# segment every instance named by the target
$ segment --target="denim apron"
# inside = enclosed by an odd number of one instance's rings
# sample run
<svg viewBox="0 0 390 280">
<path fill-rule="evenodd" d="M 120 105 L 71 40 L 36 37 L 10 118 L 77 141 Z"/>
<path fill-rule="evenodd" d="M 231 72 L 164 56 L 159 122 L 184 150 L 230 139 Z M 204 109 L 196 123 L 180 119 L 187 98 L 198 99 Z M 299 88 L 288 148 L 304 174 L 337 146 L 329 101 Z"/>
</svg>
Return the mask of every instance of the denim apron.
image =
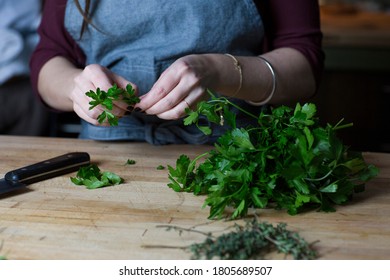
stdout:
<svg viewBox="0 0 390 280">
<path fill-rule="evenodd" d="M 198 0 L 120 0 L 102 1 L 92 1 L 90 11 L 93 22 L 97 29 L 89 25 L 81 39 L 79 35 L 83 19 L 73 1 L 68 1 L 66 9 L 65 26 L 67 30 L 80 46 L 86 55 L 86 64 L 97 63 L 124 77 L 138 86 L 140 95 L 147 93 L 163 71 L 177 59 L 188 54 L 217 53 L 230 53 L 236 55 L 254 55 L 259 54 L 264 34 L 263 23 L 253 0 L 214 0 L 210 1 Z M 209 124 L 215 129 L 211 136 L 204 136 L 195 126 L 184 126 L 182 120 L 167 121 L 142 113 L 132 113 L 120 119 L 118 127 L 107 127 L 95 126 L 83 121 L 80 137 L 98 140 L 113 140 L 146 141 L 153 144 L 168 144 L 179 143 L 202 144 L 214 142 L 227 128 Z M 247 120 L 237 115 L 238 125 L 245 124 Z M 246 108 L 250 105 L 240 101 L 236 101 Z M 248 108 L 253 112 L 260 108 Z M 79 1 L 84 8 L 85 0 Z"/>
</svg>

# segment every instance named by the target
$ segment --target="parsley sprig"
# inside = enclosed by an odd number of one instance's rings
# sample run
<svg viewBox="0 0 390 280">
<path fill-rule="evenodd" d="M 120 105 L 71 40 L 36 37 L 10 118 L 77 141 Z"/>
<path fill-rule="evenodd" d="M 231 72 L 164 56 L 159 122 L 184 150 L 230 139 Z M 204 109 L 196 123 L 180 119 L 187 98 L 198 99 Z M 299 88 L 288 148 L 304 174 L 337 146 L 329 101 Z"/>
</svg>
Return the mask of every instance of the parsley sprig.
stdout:
<svg viewBox="0 0 390 280">
<path fill-rule="evenodd" d="M 113 108 L 114 102 L 120 100 L 126 103 L 130 106 L 133 106 L 140 101 L 139 97 L 135 93 L 134 88 L 129 83 L 126 87 L 126 89 L 120 88 L 115 84 L 107 90 L 107 92 L 97 88 L 96 91 L 91 90 L 85 94 L 92 99 L 89 103 L 90 105 L 89 110 L 94 108 L 99 105 L 100 105 L 104 108 L 103 112 L 99 115 L 97 119 L 99 123 L 103 123 L 107 119 L 108 123 L 112 126 L 118 125 L 118 117 L 111 112 Z"/>
<path fill-rule="evenodd" d="M 286 106 L 275 107 L 260 113 L 258 117 L 249 113 L 224 97 L 218 97 L 210 93 L 211 97 L 209 101 L 200 102 L 194 111 L 188 110 L 188 116 L 184 121 L 186 125 L 195 123 L 206 135 L 211 133 L 210 127 L 201 126 L 198 121 L 201 115 L 206 116 L 210 122 L 218 123 L 225 120 L 232 128 L 218 139 L 214 149 L 199 156 L 192 160 L 186 155 L 181 155 L 176 162 L 176 167 L 169 166 L 169 187 L 178 192 L 191 192 L 197 195 L 207 195 L 203 206 L 210 206 L 210 219 L 224 217 L 226 208 L 233 209 L 231 218 L 244 217 L 250 207 L 263 208 L 270 207 L 287 210 L 291 216 L 311 208 L 327 212 L 336 210 L 333 206 L 343 204 L 350 200 L 355 192 L 363 191 L 366 182 L 377 175 L 378 170 L 375 166 L 366 164 L 361 153 L 351 151 L 336 137 L 336 131 L 351 126 L 340 122 L 333 126 L 329 124 L 324 127 L 320 126 L 319 121 L 315 116 L 317 107 L 309 102 L 302 106 L 298 103 L 294 109 Z M 232 105 L 257 120 L 258 125 L 238 128 L 235 121 L 235 116 L 230 110 Z"/>
</svg>

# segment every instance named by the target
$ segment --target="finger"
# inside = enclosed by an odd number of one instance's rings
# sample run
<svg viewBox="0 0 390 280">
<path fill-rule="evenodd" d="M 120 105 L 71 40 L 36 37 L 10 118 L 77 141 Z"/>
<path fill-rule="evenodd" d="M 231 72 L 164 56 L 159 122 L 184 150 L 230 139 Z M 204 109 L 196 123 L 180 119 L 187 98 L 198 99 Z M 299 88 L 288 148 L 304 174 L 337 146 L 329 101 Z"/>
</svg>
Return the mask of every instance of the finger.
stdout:
<svg viewBox="0 0 390 280">
<path fill-rule="evenodd" d="M 116 84 L 119 88 L 126 89 L 129 84 L 130 84 L 136 95 L 138 94 L 138 87 L 133 83 L 129 81 L 123 77 L 115 73 L 111 72 L 110 71 L 110 75 L 112 79 L 112 84 Z M 129 109 L 128 110 L 129 104 L 126 103 L 126 102 L 119 100 L 113 102 L 113 108 L 111 112 L 116 115 L 120 117 L 124 115 Z"/>
<path fill-rule="evenodd" d="M 113 102 L 113 107 L 112 111 L 115 115 L 119 116 L 123 116 L 126 112 L 131 112 L 132 110 L 133 109 L 128 107 L 130 107 L 126 102 L 118 100 Z"/>
<path fill-rule="evenodd" d="M 72 97 L 74 105 L 74 111 L 82 118 L 88 122 L 97 125 L 108 125 L 108 122 L 106 120 L 102 123 L 98 123 L 98 117 L 106 109 L 99 105 L 91 109 L 89 103 L 92 99 L 85 94 L 87 92 L 91 90 L 96 91 L 95 86 L 91 81 L 84 76 L 78 78 L 75 89 L 73 90 Z M 114 115 L 122 116 L 124 115 L 124 111 L 118 108 L 112 111 Z"/>
<path fill-rule="evenodd" d="M 92 99 L 85 94 L 90 91 L 92 91 L 91 90 L 96 92 L 98 85 L 97 87 L 91 79 L 91 75 L 88 73 L 83 72 L 75 78 L 75 87 L 73 91 L 72 90 L 71 98 L 73 102 L 78 104 L 80 108 L 81 109 L 86 113 L 84 114 L 90 115 L 89 109 L 90 105 L 89 103 Z"/>
<path fill-rule="evenodd" d="M 75 97 L 76 101 L 84 110 L 85 114 L 91 117 L 97 117 L 104 110 L 102 106 L 98 106 L 89 111 L 89 103 L 91 100 L 85 93 L 91 91 L 96 91 L 98 87 L 102 90 L 108 90 L 114 83 L 118 85 L 118 87 L 126 88 L 127 84 L 131 84 L 134 89 L 137 90 L 136 86 L 117 74 L 110 72 L 106 73 L 104 68 L 99 67 L 95 66 L 89 66 L 84 72 L 83 74 L 78 76 L 77 79 L 76 84 L 80 92 L 80 96 Z M 110 112 L 119 117 L 121 117 L 127 112 L 128 104 L 122 101 L 115 101 L 113 105 L 114 105 Z M 95 114 L 97 110 L 99 114 Z M 99 79 L 97 81 L 94 79 Z"/>
<path fill-rule="evenodd" d="M 130 84 L 134 90 L 137 95 L 138 93 L 138 89 L 137 85 L 129 81 L 123 77 L 117 74 L 113 73 L 112 74 L 112 78 L 113 82 L 117 84 L 117 86 L 121 88 L 126 89 L 127 85 Z"/>
<path fill-rule="evenodd" d="M 102 125 L 98 122 L 97 117 L 101 112 L 100 110 L 100 112 L 96 109 L 97 110 L 88 111 L 88 113 L 85 112 L 83 108 L 84 107 L 79 106 L 79 104 L 74 104 L 73 110 L 79 117 L 88 122 L 94 125 Z M 91 113 L 91 115 L 87 114 L 90 113 Z"/>
<path fill-rule="evenodd" d="M 70 97 L 72 100 L 75 108 L 76 104 L 79 108 L 77 109 L 80 110 L 84 111 L 84 114 L 89 115 L 89 110 L 91 98 L 90 98 L 86 95 L 87 89 L 92 89 L 93 85 L 90 81 L 86 80 L 85 82 L 82 82 L 80 78 L 79 81 L 82 83 L 77 83 L 75 84 L 75 88 L 73 89 Z"/>
<path fill-rule="evenodd" d="M 205 91 L 205 89 L 199 85 L 199 81 L 191 76 L 185 76 L 180 82 L 166 97 L 159 100 L 151 107 L 144 111 L 148 114 L 152 114 L 159 115 L 165 112 L 172 110 L 184 100 L 190 104 L 196 103 L 201 98 Z"/>
<path fill-rule="evenodd" d="M 81 78 L 87 79 L 87 80 L 91 81 L 94 87 L 90 89 L 94 90 L 98 88 L 102 90 L 106 90 L 111 87 L 113 83 L 112 74 L 108 69 L 96 64 L 92 64 L 85 67 L 83 72 L 82 73 Z"/>
<path fill-rule="evenodd" d="M 198 87 L 193 90 L 174 107 L 171 109 L 157 114 L 158 117 L 162 119 L 170 119 L 172 120 L 181 118 L 187 115 L 187 108 L 191 110 L 196 108 L 197 104 L 201 101 L 206 99 L 206 94 L 205 90 L 199 87 Z"/>
<path fill-rule="evenodd" d="M 127 112 L 129 112 L 133 110 L 136 104 L 129 104 L 121 99 L 119 100 L 114 101 L 114 107 L 117 107 L 123 114 Z M 125 80 L 120 84 L 124 85 L 120 87 L 126 89 L 126 87 L 130 84 L 134 91 L 134 95 L 138 95 L 138 89 L 136 85 L 126 80 Z"/>
<path fill-rule="evenodd" d="M 189 109 L 190 109 L 191 105 L 184 99 L 176 105 L 173 109 L 169 110 L 157 115 L 159 118 L 169 120 L 174 120 L 179 119 L 187 115 L 186 110 Z"/>
<path fill-rule="evenodd" d="M 178 85 L 179 81 L 179 77 L 169 70 L 169 67 L 160 77 L 153 86 L 151 90 L 146 94 L 141 97 L 141 101 L 137 105 L 136 107 L 144 111 L 148 110 L 150 108 L 155 105 L 158 101 L 164 98 Z"/>
<path fill-rule="evenodd" d="M 187 97 L 192 90 L 191 84 L 182 79 L 177 85 L 170 90 L 170 91 L 160 98 L 154 98 L 154 104 L 143 111 L 148 114 L 157 115 L 170 110 L 177 106 L 183 99 Z"/>
</svg>

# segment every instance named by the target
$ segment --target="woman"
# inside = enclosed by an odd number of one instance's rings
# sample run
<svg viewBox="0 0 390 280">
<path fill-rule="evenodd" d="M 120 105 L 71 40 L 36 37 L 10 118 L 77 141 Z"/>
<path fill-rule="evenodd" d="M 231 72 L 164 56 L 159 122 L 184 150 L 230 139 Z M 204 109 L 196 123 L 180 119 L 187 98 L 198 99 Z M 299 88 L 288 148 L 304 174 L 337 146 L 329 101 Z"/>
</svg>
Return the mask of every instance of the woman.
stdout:
<svg viewBox="0 0 390 280">
<path fill-rule="evenodd" d="M 228 97 L 236 98 L 235 102 L 254 112 L 261 110 L 261 105 L 278 104 L 301 100 L 314 94 L 318 85 L 324 57 L 321 48 L 322 35 L 320 30 L 318 1 L 312 0 L 257 0 L 216 0 L 212 1 L 196 0 L 85 1 L 51 0 L 46 3 L 39 32 L 41 40 L 31 60 L 33 83 L 45 103 L 56 110 L 69 111 L 73 110 L 81 117 L 83 126 L 80 137 L 101 140 L 118 140 L 147 141 L 154 144 L 187 143 L 203 144 L 213 142 L 227 128 L 215 128 L 212 136 L 205 136 L 195 128 L 183 126 L 181 119 L 187 107 L 195 108 L 198 102 L 208 97 L 206 89 Z M 98 88 L 106 90 L 115 83 L 122 88 L 131 83 L 141 98 L 135 111 L 126 116 L 127 106 L 119 101 L 114 108 L 112 113 L 122 117 L 118 127 L 101 126 L 96 119 L 103 109 L 98 106 L 89 111 L 89 99 L 84 92 Z M 238 125 L 248 124 L 245 116 L 237 115 Z"/>
</svg>

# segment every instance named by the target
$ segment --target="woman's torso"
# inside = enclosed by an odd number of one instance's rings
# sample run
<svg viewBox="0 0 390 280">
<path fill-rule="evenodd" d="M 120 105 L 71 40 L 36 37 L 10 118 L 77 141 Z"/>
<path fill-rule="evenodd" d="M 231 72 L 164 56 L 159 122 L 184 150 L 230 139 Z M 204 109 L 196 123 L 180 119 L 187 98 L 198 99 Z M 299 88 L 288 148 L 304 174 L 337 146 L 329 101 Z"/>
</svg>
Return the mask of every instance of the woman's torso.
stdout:
<svg viewBox="0 0 390 280">
<path fill-rule="evenodd" d="M 213 53 L 230 53 L 234 55 L 255 55 L 260 53 L 264 32 L 262 21 L 255 4 L 252 0 L 215 0 L 211 1 L 193 0 L 182 1 L 178 0 L 142 0 L 134 1 L 119 0 L 115 1 L 92 1 L 90 13 L 94 24 L 97 28 L 90 26 L 80 39 L 80 29 L 84 19 L 72 1 L 68 1 L 66 10 L 65 27 L 82 49 L 86 56 L 86 64 L 96 63 L 104 66 L 134 83 L 139 87 L 141 95 L 147 92 L 165 69 L 178 58 L 190 54 Z M 144 137 L 146 141 L 159 144 L 164 144 L 164 137 L 169 142 L 178 143 L 192 141 L 197 137 L 190 136 L 189 139 L 182 139 L 187 132 L 180 122 L 172 121 L 172 127 L 167 131 L 168 123 L 152 116 L 144 116 L 140 114 L 134 114 L 121 120 L 119 127 L 113 128 L 95 127 L 84 123 L 85 132 L 81 136 L 99 139 L 133 140 L 138 141 Z M 200 134 L 196 142 L 208 142 L 208 138 Z M 238 115 L 238 123 L 245 123 L 245 117 Z M 158 132 L 162 125 L 165 132 L 160 136 Z M 223 131 L 216 129 L 214 139 Z M 149 136 L 144 136 L 143 131 L 151 131 Z M 249 106 L 243 102 L 242 106 Z M 156 141 L 155 137 L 162 138 Z M 82 6 L 85 1 L 80 1 Z"/>
</svg>

